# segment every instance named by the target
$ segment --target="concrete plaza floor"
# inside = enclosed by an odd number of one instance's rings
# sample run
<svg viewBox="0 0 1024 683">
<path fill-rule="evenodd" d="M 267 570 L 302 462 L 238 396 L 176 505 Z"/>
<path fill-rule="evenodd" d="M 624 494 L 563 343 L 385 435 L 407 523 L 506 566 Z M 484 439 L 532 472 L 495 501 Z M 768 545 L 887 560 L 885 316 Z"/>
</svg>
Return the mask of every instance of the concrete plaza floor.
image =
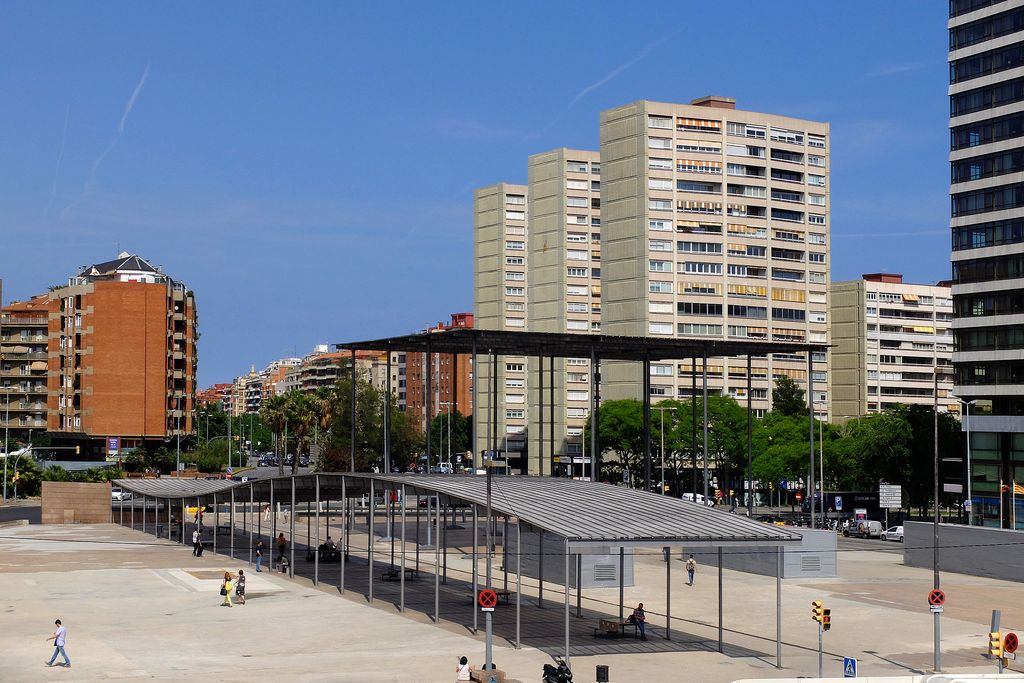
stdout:
<svg viewBox="0 0 1024 683">
<path fill-rule="evenodd" d="M 319 587 L 311 584 L 312 567 L 296 549 L 296 577 L 255 571 L 248 564 L 248 535 L 235 534 L 236 558 L 208 553 L 195 559 L 187 547 L 118 525 L 0 527 L 0 681 L 190 679 L 312 681 L 451 681 L 457 656 L 465 654 L 475 665 L 483 661 L 483 633 L 472 634 L 465 533 L 451 532 L 439 624 L 433 624 L 433 551 L 420 551 L 421 579 L 407 583 L 406 613 L 398 614 L 398 584 L 379 582 L 379 574 L 389 566 L 391 543 L 375 542 L 374 601 L 369 604 L 365 526 L 355 528 L 344 594 L 338 593 L 339 568 L 321 566 Z M 826 675 L 840 675 L 842 655 L 859 657 L 861 676 L 927 672 L 932 663 L 932 619 L 925 604 L 932 573 L 903 566 L 899 553 L 858 550 L 839 554 L 839 579 L 786 580 L 783 589 L 783 669 L 775 669 L 775 579 L 725 570 L 725 652 L 717 653 L 717 574 L 702 567 L 693 587 L 686 586 L 681 561 L 673 559 L 672 641 L 665 641 L 665 566 L 660 553 L 636 557 L 637 586 L 625 589 L 628 608 L 643 600 L 649 616 L 649 641 L 593 639 L 589 629 L 600 617 L 618 612 L 617 588 L 584 590 L 581 618 L 572 617 L 574 680 L 595 681 L 595 664 L 609 665 L 612 681 L 696 680 L 710 681 L 814 675 L 817 664 L 817 631 L 809 616 L 810 601 L 821 597 L 832 610 L 834 628 L 825 635 Z M 1004 631 L 1024 627 L 1024 585 L 958 574 L 944 574 L 942 584 L 949 598 L 942 620 L 944 669 L 990 673 L 995 668 L 984 658 L 990 609 L 1002 608 Z M 539 681 L 541 668 L 564 643 L 563 594 L 559 585 L 545 584 L 545 609 L 536 609 L 537 581 L 523 578 L 523 649 L 515 650 L 510 606 L 496 613 L 495 661 L 516 681 Z M 246 568 L 248 604 L 222 609 L 218 589 L 222 571 Z M 56 617 L 67 625 L 71 670 L 44 666 L 54 648 L 45 641 Z M 225 552 L 230 536 L 221 534 L 217 546 Z M 414 543 L 408 543 L 408 565 L 414 562 Z M 295 526 L 301 546 L 306 523 Z M 495 561 L 495 577 L 504 579 Z"/>
</svg>

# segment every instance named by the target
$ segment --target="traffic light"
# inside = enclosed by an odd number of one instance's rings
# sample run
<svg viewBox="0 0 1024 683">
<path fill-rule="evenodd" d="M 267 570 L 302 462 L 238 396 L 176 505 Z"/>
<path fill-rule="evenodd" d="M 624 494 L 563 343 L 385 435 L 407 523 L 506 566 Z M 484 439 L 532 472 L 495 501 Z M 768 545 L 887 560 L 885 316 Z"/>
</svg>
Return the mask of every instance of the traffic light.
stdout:
<svg viewBox="0 0 1024 683">
<path fill-rule="evenodd" d="M 824 613 L 824 609 L 822 600 L 816 600 L 812 602 L 812 619 L 817 622 L 823 623 Z"/>
<path fill-rule="evenodd" d="M 75 446 L 75 454 L 78 455 L 80 454 L 80 446 Z"/>
<path fill-rule="evenodd" d="M 1001 632 L 997 631 L 989 632 L 989 654 L 995 658 L 999 658 L 1003 656 L 1003 644 Z"/>
<path fill-rule="evenodd" d="M 831 626 L 831 618 L 830 616 L 831 610 L 828 608 L 823 609 L 822 622 L 822 626 L 824 631 L 828 631 Z"/>
</svg>

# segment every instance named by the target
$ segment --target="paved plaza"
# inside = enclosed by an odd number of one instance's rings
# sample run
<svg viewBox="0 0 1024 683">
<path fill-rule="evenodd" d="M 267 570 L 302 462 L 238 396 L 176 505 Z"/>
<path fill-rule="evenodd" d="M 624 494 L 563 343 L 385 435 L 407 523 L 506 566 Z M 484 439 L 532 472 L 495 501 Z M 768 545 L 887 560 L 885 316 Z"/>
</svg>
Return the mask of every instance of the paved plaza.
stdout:
<svg viewBox="0 0 1024 683">
<path fill-rule="evenodd" d="M 398 583 L 378 580 L 390 565 L 390 541 L 376 542 L 373 570 L 374 601 L 369 604 L 365 525 L 354 528 L 344 594 L 339 593 L 339 566 L 320 566 L 320 586 L 312 585 L 312 564 L 304 559 L 306 520 L 297 525 L 296 577 L 254 570 L 248 563 L 248 534 L 236 530 L 236 559 L 213 554 L 209 540 L 204 558 L 193 558 L 189 548 L 121 525 L 0 527 L 0 591 L 2 606 L 0 680 L 27 681 L 122 679 L 178 680 L 199 677 L 229 681 L 263 679 L 290 681 L 452 681 L 456 657 L 466 654 L 475 665 L 483 661 L 483 618 L 473 634 L 467 530 L 451 530 L 441 599 L 441 624 L 433 624 L 433 550 L 420 551 L 420 578 L 406 583 L 406 613 L 398 613 Z M 594 681 L 596 664 L 609 665 L 612 681 L 682 680 L 711 681 L 815 674 L 817 633 L 810 617 L 810 601 L 821 597 L 832 610 L 833 630 L 825 635 L 826 675 L 840 675 L 842 655 L 859 657 L 862 676 L 925 672 L 932 664 L 932 621 L 925 604 L 931 573 L 901 565 L 901 554 L 879 550 L 840 552 L 838 579 L 786 580 L 783 589 L 783 670 L 775 669 L 775 579 L 725 570 L 724 653 L 717 652 L 717 571 L 700 567 L 694 587 L 686 586 L 682 562 L 673 557 L 672 640 L 665 640 L 665 566 L 660 554 L 637 555 L 637 586 L 625 589 L 627 611 L 643 600 L 649 617 L 648 641 L 594 639 L 590 628 L 603 616 L 618 615 L 618 588 L 584 590 L 580 616 L 571 619 L 575 681 Z M 1003 609 L 1003 630 L 1024 629 L 1024 592 L 1020 584 L 948 573 L 942 577 L 948 600 L 942 621 L 944 669 L 989 672 L 995 668 L 983 658 L 991 608 Z M 523 578 L 522 649 L 514 649 L 514 608 L 501 606 L 496 614 L 495 661 L 515 681 L 538 681 L 543 663 L 563 650 L 563 594 L 556 584 L 544 584 L 544 609 L 538 609 L 536 580 Z M 246 569 L 248 604 L 222 609 L 218 589 L 222 571 Z M 44 666 L 53 649 L 46 641 L 56 617 L 67 625 L 72 670 Z M 493 564 L 497 584 L 503 584 L 500 557 Z M 218 550 L 227 551 L 230 534 L 218 536 Z M 416 562 L 413 542 L 408 543 L 407 566 Z M 341 530 L 335 523 L 330 532 L 338 540 Z M 375 522 L 378 532 L 384 528 L 383 516 Z"/>
</svg>

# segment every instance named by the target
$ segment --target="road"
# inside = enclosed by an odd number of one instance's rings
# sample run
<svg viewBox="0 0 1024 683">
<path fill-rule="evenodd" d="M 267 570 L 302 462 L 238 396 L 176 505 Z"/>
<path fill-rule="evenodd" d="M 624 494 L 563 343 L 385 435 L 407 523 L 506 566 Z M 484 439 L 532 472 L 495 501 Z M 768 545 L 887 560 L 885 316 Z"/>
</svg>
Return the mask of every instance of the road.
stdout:
<svg viewBox="0 0 1024 683">
<path fill-rule="evenodd" d="M 27 519 L 30 524 L 39 524 L 41 521 L 41 506 L 38 504 L 20 504 L 0 507 L 0 522 L 4 522 L 22 519 Z"/>
</svg>

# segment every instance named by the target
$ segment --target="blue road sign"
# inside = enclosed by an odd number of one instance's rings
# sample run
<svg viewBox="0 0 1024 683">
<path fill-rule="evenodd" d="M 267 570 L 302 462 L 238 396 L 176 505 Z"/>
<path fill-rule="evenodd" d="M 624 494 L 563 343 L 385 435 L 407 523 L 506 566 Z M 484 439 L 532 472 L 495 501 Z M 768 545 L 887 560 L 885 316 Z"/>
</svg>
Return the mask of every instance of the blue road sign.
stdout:
<svg viewBox="0 0 1024 683">
<path fill-rule="evenodd" d="M 788 484 L 787 480 L 780 480 L 779 484 L 779 488 L 782 490 L 787 490 L 788 486 Z"/>
<path fill-rule="evenodd" d="M 844 673 L 844 678 L 856 678 L 858 674 L 857 671 L 858 660 L 856 658 L 844 657 L 843 669 Z"/>
<path fill-rule="evenodd" d="M 837 495 L 834 499 L 834 507 L 836 511 L 842 511 L 843 507 L 843 502 L 842 497 Z"/>
</svg>

